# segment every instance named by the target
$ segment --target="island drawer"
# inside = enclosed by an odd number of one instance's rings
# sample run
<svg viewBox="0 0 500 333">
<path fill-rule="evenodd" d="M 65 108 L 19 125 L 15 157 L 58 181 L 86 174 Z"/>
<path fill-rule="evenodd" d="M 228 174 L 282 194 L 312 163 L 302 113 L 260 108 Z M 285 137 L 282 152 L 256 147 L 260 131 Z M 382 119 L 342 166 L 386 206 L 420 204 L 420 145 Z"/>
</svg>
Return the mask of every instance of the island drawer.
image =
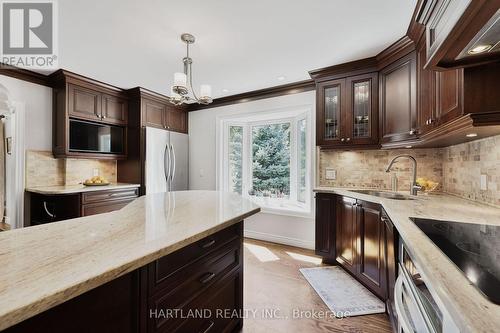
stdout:
<svg viewBox="0 0 500 333">
<path fill-rule="evenodd" d="M 241 255 L 240 240 L 236 239 L 213 252 L 183 269 L 177 271 L 161 282 L 160 284 L 152 285 L 151 295 L 153 295 L 154 302 L 161 305 L 162 309 L 166 306 L 170 308 L 176 308 L 180 305 L 179 300 L 185 301 L 193 298 L 228 272 L 239 266 L 241 262 Z M 162 290 L 165 291 L 157 293 Z"/>
<path fill-rule="evenodd" d="M 208 288 L 206 292 L 187 304 L 172 308 L 161 304 L 163 312 L 153 306 L 153 309 L 157 309 L 157 318 L 151 318 L 148 332 L 215 332 L 233 332 L 236 326 L 241 327 L 242 321 L 240 317 L 243 308 L 242 295 L 243 273 L 241 268 L 228 274 Z M 167 309 L 179 309 L 167 316 Z"/>
<path fill-rule="evenodd" d="M 106 190 L 102 191 L 86 192 L 82 193 L 82 204 L 86 204 L 91 203 L 107 201 L 130 198 L 134 198 L 138 197 L 138 188 L 125 188 L 127 189 Z"/>
<path fill-rule="evenodd" d="M 173 253 L 157 260 L 151 264 L 150 277 L 150 285 L 154 291 L 161 288 L 161 286 L 165 280 L 169 279 L 172 275 L 212 252 L 231 241 L 238 238 L 242 238 L 242 223 L 238 223 L 214 234 L 204 238 Z"/>
</svg>

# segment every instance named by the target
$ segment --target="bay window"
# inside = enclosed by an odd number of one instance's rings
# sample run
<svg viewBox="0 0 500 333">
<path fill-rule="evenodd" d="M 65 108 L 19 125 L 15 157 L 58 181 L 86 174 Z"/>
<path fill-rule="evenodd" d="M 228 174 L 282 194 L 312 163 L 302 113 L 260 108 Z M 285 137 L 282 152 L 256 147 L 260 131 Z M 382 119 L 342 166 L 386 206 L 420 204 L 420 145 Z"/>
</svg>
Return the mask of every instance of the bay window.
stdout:
<svg viewBox="0 0 500 333">
<path fill-rule="evenodd" d="M 220 147 L 219 180 L 219 187 L 226 191 L 236 192 L 252 200 L 262 207 L 264 211 L 296 215 L 307 215 L 311 213 L 311 175 L 312 163 L 311 130 L 310 112 L 283 112 L 272 114 L 235 117 L 220 120 L 220 124 L 222 133 L 218 147 Z"/>
</svg>

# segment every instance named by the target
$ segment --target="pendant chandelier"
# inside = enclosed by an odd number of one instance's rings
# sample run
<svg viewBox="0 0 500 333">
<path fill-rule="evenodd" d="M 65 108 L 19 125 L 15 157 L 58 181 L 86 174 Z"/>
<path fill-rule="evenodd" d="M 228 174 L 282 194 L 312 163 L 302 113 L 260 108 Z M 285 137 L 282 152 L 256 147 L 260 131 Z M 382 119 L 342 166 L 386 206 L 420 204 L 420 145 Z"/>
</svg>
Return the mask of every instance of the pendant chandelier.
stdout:
<svg viewBox="0 0 500 333">
<path fill-rule="evenodd" d="M 180 72 L 174 73 L 174 83 L 171 89 L 170 102 L 175 105 L 180 105 L 189 102 L 195 102 L 199 104 L 210 104 L 212 101 L 211 86 L 203 83 L 200 87 L 200 93 L 198 96 L 193 88 L 192 71 L 192 59 L 189 55 L 189 46 L 195 42 L 195 37 L 187 33 L 181 34 L 181 39 L 186 45 L 186 57 L 183 58 L 184 70 L 183 74 Z"/>
</svg>

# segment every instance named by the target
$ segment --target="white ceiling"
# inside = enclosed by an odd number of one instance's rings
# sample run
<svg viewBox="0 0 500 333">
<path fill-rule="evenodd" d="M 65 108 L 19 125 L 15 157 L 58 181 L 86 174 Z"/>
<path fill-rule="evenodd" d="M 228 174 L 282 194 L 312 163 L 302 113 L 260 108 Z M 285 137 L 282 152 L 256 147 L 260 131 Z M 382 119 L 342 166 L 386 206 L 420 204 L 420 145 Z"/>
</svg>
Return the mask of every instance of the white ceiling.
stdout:
<svg viewBox="0 0 500 333">
<path fill-rule="evenodd" d="M 404 35 L 409 24 L 416 0 L 210 0 L 59 0 L 59 67 L 124 88 L 140 86 L 168 95 L 174 71 L 182 71 L 182 58 L 185 54 L 185 46 L 180 40 L 180 33 L 187 32 L 194 34 L 197 40 L 192 49 L 195 86 L 205 82 L 212 85 L 215 98 L 307 79 L 309 70 L 373 56 Z M 280 75 L 286 78 L 281 81 L 277 80 Z M 224 94 L 223 89 L 230 90 Z"/>
</svg>

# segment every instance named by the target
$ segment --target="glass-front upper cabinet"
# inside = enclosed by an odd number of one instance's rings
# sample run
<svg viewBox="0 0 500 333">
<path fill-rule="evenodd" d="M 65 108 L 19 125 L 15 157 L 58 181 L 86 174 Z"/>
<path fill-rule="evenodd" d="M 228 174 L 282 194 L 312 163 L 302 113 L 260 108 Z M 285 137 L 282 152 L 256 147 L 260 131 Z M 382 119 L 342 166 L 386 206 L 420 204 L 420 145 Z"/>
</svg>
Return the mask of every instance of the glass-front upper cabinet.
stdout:
<svg viewBox="0 0 500 333">
<path fill-rule="evenodd" d="M 322 82 L 317 85 L 317 96 L 318 100 L 317 111 L 317 145 L 328 148 L 347 147 L 358 145 L 365 145 L 376 146 L 378 143 L 378 106 L 378 76 L 376 72 L 335 80 Z"/>
<path fill-rule="evenodd" d="M 378 96 L 377 92 L 378 82 L 378 77 L 376 72 L 347 78 L 347 83 L 349 99 L 348 105 L 350 109 L 348 112 L 349 116 L 350 129 L 348 139 L 354 144 L 375 144 L 378 140 L 378 117 L 377 106 Z"/>
<path fill-rule="evenodd" d="M 345 80 L 340 80 L 330 81 L 325 84 L 319 84 L 317 92 L 318 103 L 317 126 L 317 145 L 328 145 L 336 142 L 340 142 L 344 129 L 343 116 L 342 111 L 345 86 Z"/>
</svg>

